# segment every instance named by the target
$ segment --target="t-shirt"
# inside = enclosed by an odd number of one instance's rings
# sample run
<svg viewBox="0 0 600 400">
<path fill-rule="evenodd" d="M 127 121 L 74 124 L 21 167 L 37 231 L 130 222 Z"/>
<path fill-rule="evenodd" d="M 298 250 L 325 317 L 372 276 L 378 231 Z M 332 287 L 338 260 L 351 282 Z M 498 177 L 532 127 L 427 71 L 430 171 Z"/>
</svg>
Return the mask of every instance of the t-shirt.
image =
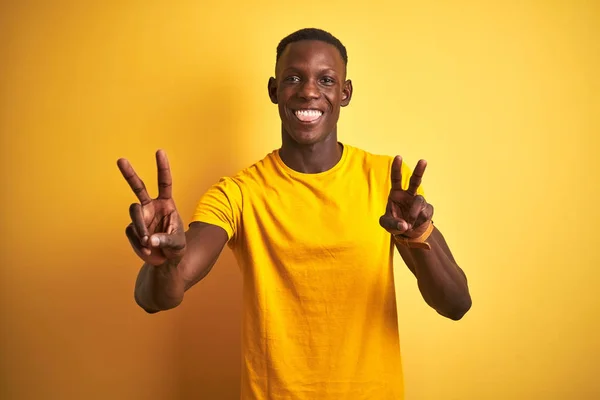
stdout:
<svg viewBox="0 0 600 400">
<path fill-rule="evenodd" d="M 372 154 L 344 144 L 342 157 L 334 167 L 324 172 L 311 174 L 294 171 L 283 163 L 277 150 L 232 177 L 223 178 L 202 196 L 192 220 L 217 225 L 225 230 L 243 277 L 242 359 L 241 400 L 398 400 L 403 398 L 403 381 L 393 274 L 394 245 L 390 234 L 379 225 L 379 217 L 384 214 L 391 185 L 390 171 L 393 157 Z M 411 170 L 403 163 L 403 187 L 407 189 Z"/>
</svg>

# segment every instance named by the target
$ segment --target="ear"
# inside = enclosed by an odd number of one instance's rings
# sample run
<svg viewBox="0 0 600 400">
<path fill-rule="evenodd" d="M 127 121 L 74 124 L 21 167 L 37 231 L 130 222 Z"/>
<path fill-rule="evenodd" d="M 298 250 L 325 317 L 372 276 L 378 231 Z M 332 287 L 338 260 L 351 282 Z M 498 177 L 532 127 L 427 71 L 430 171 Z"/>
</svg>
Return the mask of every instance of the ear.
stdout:
<svg viewBox="0 0 600 400">
<path fill-rule="evenodd" d="M 353 88 L 351 80 L 346 80 L 343 86 L 342 91 L 342 97 L 341 106 L 344 107 L 348 106 L 350 102 L 352 96 L 353 90 Z"/>
<path fill-rule="evenodd" d="M 277 91 L 276 80 L 274 77 L 270 77 L 268 83 L 268 91 L 269 97 L 272 103 L 274 104 L 278 104 L 277 97 Z"/>
</svg>

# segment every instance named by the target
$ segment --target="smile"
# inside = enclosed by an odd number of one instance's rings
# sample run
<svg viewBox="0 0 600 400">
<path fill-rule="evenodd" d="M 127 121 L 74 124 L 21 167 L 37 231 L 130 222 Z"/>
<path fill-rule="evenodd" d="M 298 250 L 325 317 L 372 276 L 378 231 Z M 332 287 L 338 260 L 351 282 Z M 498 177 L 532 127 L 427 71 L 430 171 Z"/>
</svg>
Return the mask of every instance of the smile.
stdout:
<svg viewBox="0 0 600 400">
<path fill-rule="evenodd" d="M 301 110 L 296 110 L 294 113 L 297 118 L 302 122 L 309 123 L 315 122 L 320 119 L 323 113 L 322 111 L 313 109 L 303 109 Z"/>
</svg>

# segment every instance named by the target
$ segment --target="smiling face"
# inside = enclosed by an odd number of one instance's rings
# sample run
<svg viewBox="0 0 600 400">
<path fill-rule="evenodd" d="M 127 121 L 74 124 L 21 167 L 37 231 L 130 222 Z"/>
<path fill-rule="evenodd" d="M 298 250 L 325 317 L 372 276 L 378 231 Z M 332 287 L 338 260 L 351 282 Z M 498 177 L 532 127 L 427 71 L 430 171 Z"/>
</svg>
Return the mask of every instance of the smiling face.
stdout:
<svg viewBox="0 0 600 400">
<path fill-rule="evenodd" d="M 341 107 L 348 105 L 352 94 L 352 82 L 346 79 L 346 68 L 340 53 L 336 47 L 328 43 L 314 40 L 302 40 L 288 45 L 277 62 L 276 69 L 276 77 L 269 80 L 269 95 L 273 103 L 278 104 L 279 112 L 282 123 L 283 133 L 299 144 L 310 145 L 321 141 L 335 133 Z"/>
</svg>

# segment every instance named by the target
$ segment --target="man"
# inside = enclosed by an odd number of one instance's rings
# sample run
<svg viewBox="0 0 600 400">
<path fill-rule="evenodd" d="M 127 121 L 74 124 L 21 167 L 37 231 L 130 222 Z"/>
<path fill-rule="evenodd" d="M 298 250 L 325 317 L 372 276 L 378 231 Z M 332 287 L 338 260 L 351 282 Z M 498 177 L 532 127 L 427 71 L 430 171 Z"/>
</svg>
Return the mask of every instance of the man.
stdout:
<svg viewBox="0 0 600 400">
<path fill-rule="evenodd" d="M 338 141 L 336 128 L 341 107 L 348 106 L 352 96 L 352 82 L 346 79 L 347 51 L 339 40 L 321 29 L 303 29 L 284 38 L 277 47 L 276 74 L 268 81 L 268 95 L 278 107 L 282 126 L 282 147 L 233 177 L 220 179 L 200 200 L 187 232 L 171 197 L 171 175 L 165 152 L 156 152 L 160 196 L 152 200 L 127 160 L 121 159 L 117 164 L 141 203 L 130 206 L 132 223 L 126 229 L 127 238 L 143 262 L 134 291 L 137 303 L 150 314 L 180 305 L 185 291 L 206 276 L 226 244 L 232 249 L 243 273 L 243 357 L 241 399 L 368 400 L 403 399 L 403 388 L 393 273 L 394 245 L 415 277 L 425 301 L 441 315 L 458 321 L 471 306 L 466 277 L 455 261 L 440 231 L 432 224 L 433 207 L 425 201 L 420 185 L 427 162 L 419 161 L 412 175 L 400 157 L 377 156 Z"/>
</svg>

